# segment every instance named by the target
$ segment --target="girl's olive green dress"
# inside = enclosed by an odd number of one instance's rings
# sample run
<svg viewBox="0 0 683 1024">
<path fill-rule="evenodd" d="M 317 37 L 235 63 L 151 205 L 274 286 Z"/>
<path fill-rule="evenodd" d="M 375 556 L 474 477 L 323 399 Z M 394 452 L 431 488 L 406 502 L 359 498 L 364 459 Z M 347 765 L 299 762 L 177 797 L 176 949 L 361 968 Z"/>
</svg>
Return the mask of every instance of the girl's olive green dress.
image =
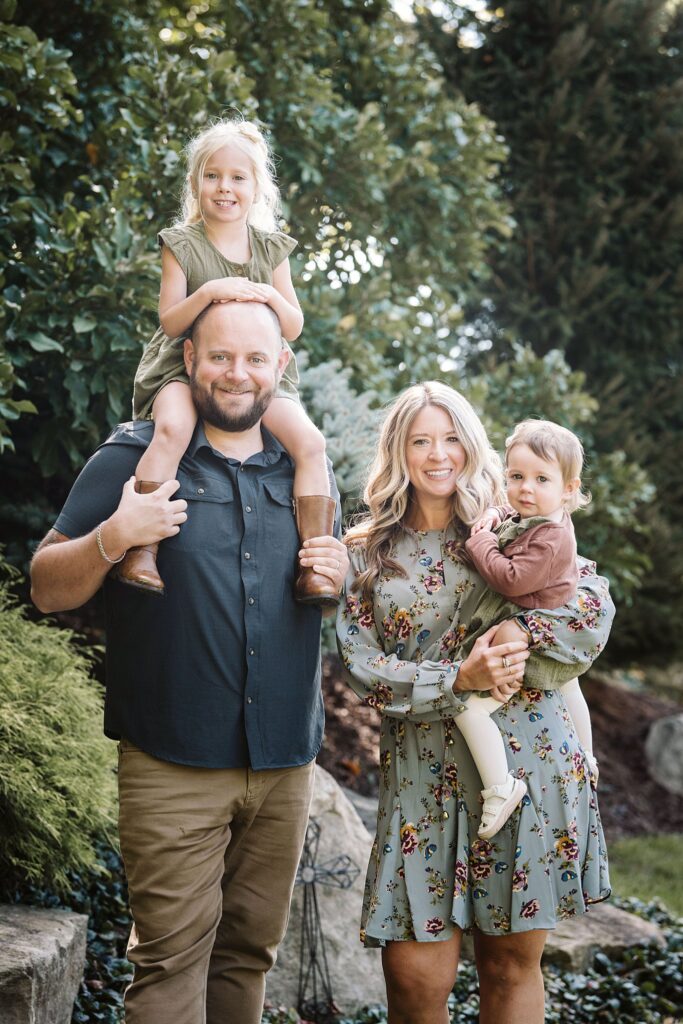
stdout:
<svg viewBox="0 0 683 1024">
<path fill-rule="evenodd" d="M 350 546 L 351 565 L 337 623 L 338 643 L 350 683 L 365 703 L 381 711 L 380 795 L 376 838 L 368 870 L 362 920 L 362 938 L 369 947 L 391 940 L 439 941 L 451 936 L 455 925 L 494 935 L 555 927 L 557 921 L 583 913 L 588 905 L 610 895 L 606 855 L 595 790 L 591 787 L 584 757 L 558 684 L 586 670 L 606 643 L 614 611 L 605 580 L 595 574 L 595 566 L 580 558 L 579 594 L 570 605 L 550 611 L 525 611 L 522 616 L 533 637 L 525 687 L 493 716 L 504 738 L 510 770 L 528 783 L 528 795 L 500 832 L 489 841 L 478 838 L 482 782 L 454 719 L 465 707 L 467 694 L 453 692 L 463 641 L 486 584 L 456 556 L 456 537 L 447 531 L 416 532 L 405 530 L 390 554 L 406 570 L 407 578 L 384 574 L 375 586 L 372 604 L 352 590 L 353 579 L 366 568 L 362 543 Z M 510 617 L 520 610 L 511 604 Z"/>
<path fill-rule="evenodd" d="M 298 243 L 283 232 L 267 232 L 248 225 L 251 259 L 245 263 L 236 263 L 224 257 L 209 239 L 201 222 L 163 230 L 158 235 L 159 245 L 167 245 L 177 260 L 187 279 L 187 295 L 191 294 L 208 281 L 226 277 L 243 277 L 257 283 L 272 284 L 273 272 L 293 251 Z M 145 349 L 135 377 L 133 404 L 133 415 L 136 420 L 150 417 L 154 398 L 166 384 L 176 380 L 188 383 L 183 360 L 183 338 L 170 338 L 159 328 Z M 282 344 L 290 350 L 290 360 L 277 393 L 297 400 L 298 377 L 295 358 L 284 339 Z"/>
</svg>

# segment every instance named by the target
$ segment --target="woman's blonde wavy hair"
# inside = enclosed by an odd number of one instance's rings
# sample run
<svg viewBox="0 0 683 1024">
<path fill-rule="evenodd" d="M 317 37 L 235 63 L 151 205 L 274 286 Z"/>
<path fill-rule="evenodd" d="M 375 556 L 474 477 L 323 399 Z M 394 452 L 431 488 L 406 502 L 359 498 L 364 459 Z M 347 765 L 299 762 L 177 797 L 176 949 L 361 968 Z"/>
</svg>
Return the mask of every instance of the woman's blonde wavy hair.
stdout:
<svg viewBox="0 0 683 1024">
<path fill-rule="evenodd" d="M 412 494 L 406 459 L 407 438 L 417 413 L 429 405 L 439 408 L 448 414 L 466 454 L 465 466 L 453 494 L 450 525 L 454 526 L 459 549 L 463 550 L 469 527 L 493 504 L 501 503 L 504 495 L 501 460 L 490 444 L 483 426 L 471 405 L 460 393 L 437 380 L 414 385 L 403 391 L 389 407 L 379 436 L 376 454 L 370 469 L 363 497 L 369 511 L 346 533 L 346 541 L 362 540 L 365 548 L 367 569 L 355 581 L 353 590 L 360 590 L 364 598 L 371 599 L 374 585 L 383 573 L 406 576 L 402 567 L 390 557 L 392 545 L 405 529 L 405 519 L 411 508 Z"/>
<path fill-rule="evenodd" d="M 181 216 L 178 224 L 188 225 L 204 219 L 199 198 L 202 180 L 207 163 L 213 154 L 226 145 L 231 144 L 241 149 L 250 161 L 256 181 L 256 195 L 248 216 L 248 223 L 267 232 L 277 230 L 280 208 L 280 196 L 276 182 L 272 152 L 262 132 L 256 124 L 240 118 L 220 118 L 193 138 L 186 148 L 187 174 L 181 200 Z"/>
</svg>

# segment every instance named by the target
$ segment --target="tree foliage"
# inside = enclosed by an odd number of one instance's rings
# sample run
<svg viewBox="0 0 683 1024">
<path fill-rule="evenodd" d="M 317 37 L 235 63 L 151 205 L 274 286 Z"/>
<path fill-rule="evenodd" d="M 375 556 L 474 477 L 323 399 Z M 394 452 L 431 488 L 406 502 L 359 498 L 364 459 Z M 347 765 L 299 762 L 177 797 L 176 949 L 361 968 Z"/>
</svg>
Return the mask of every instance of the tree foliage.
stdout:
<svg viewBox="0 0 683 1024">
<path fill-rule="evenodd" d="M 0 92 L 5 130 L 0 137 L 1 240 L 9 256 L 0 284 L 4 300 L 0 357 L 0 455 L 9 496 L 1 512 L 9 557 L 19 564 L 53 520 L 77 469 L 117 420 L 128 418 L 132 378 L 143 346 L 156 325 L 159 272 L 155 233 L 174 219 L 183 175 L 182 146 L 212 117 L 238 110 L 268 127 L 278 159 L 286 226 L 301 242 L 293 267 L 305 314 L 303 394 L 314 418 L 326 433 L 346 500 L 352 503 L 372 441 L 375 408 L 409 381 L 444 376 L 462 327 L 461 353 L 476 348 L 478 325 L 496 330 L 496 357 L 486 365 L 489 418 L 507 431 L 506 418 L 534 413 L 507 400 L 519 391 L 541 396 L 534 372 L 546 387 L 552 361 L 540 369 L 505 343 L 500 288 L 501 254 L 516 252 L 508 196 L 501 194 L 496 174 L 507 150 L 484 102 L 472 104 L 444 77 L 457 78 L 444 54 L 441 26 L 434 46 L 398 17 L 389 0 L 211 0 L 171 5 L 163 0 L 116 5 L 110 0 L 73 0 L 69 4 L 0 0 L 4 85 Z M 648 491 L 633 461 L 616 455 L 600 462 L 601 493 L 611 506 L 594 517 L 589 545 L 626 594 L 646 570 L 634 502 Z M 579 406 L 588 402 L 581 384 L 569 388 Z M 626 538 L 619 558 L 616 523 Z M 532 311 L 540 303 L 525 292 Z M 477 309 L 475 327 L 466 312 Z"/>
<path fill-rule="evenodd" d="M 182 147 L 211 117 L 236 109 L 269 125 L 278 160 L 288 226 L 302 244 L 294 269 L 308 320 L 302 342 L 314 363 L 336 358 L 351 369 L 357 389 L 371 380 L 376 391 L 387 394 L 401 378 L 419 374 L 425 359 L 435 366 L 434 324 L 450 325 L 460 317 L 460 300 L 482 268 L 485 228 L 505 218 L 492 181 L 502 150 L 486 120 L 459 98 L 445 98 L 437 64 L 426 46 L 413 46 L 388 2 L 214 2 L 176 7 L 156 2 L 119 7 L 106 0 L 86 0 L 64 5 L 4 2 L 5 93 L 6 131 L 0 153 L 0 175 L 7 214 L 0 227 L 10 258 L 3 281 L 5 354 L 0 362 L 0 382 L 4 383 L 5 446 L 10 418 L 26 413 L 10 430 L 16 453 L 4 461 L 13 486 L 10 531 L 21 535 L 30 501 L 33 518 L 47 525 L 75 470 L 116 420 L 128 417 L 132 378 L 144 343 L 155 328 L 160 269 L 154 236 L 174 218 L 183 174 Z M 36 476 L 45 482 L 34 497 Z"/>
<path fill-rule="evenodd" d="M 601 402 L 591 427 L 597 450 L 607 455 L 621 451 L 647 469 L 657 489 L 656 500 L 635 509 L 645 529 L 637 533 L 642 562 L 652 567 L 636 608 L 621 618 L 623 653 L 669 656 L 673 646 L 683 650 L 683 601 L 681 594 L 683 535 L 679 512 L 683 491 L 683 231 L 683 5 L 662 0 L 593 0 L 586 4 L 562 4 L 552 0 L 512 0 L 481 5 L 476 15 L 450 3 L 441 18 L 422 14 L 421 30 L 439 54 L 453 94 L 462 92 L 495 122 L 509 150 L 500 178 L 517 227 L 507 238 L 494 238 L 487 258 L 492 271 L 485 300 L 467 308 L 472 341 L 509 354 L 509 338 L 530 344 L 540 356 L 559 347 L 573 368 L 584 371 L 587 390 Z M 612 454 L 616 474 L 622 457 Z M 628 487 L 628 470 L 620 472 Z"/>
</svg>

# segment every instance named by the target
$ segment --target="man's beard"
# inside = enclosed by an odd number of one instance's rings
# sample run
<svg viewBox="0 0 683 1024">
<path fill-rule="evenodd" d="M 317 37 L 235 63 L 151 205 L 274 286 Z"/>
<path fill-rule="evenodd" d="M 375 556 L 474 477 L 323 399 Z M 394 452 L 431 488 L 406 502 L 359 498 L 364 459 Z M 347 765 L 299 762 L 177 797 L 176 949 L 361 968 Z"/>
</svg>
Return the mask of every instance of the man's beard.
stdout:
<svg viewBox="0 0 683 1024">
<path fill-rule="evenodd" d="M 262 391 L 254 395 L 251 407 L 239 413 L 232 413 L 223 408 L 214 396 L 213 388 L 203 388 L 196 380 L 194 369 L 190 376 L 190 386 L 192 397 L 200 419 L 211 426 L 229 433 L 236 433 L 249 430 L 259 422 L 273 398 L 275 393 L 274 389 Z"/>
</svg>

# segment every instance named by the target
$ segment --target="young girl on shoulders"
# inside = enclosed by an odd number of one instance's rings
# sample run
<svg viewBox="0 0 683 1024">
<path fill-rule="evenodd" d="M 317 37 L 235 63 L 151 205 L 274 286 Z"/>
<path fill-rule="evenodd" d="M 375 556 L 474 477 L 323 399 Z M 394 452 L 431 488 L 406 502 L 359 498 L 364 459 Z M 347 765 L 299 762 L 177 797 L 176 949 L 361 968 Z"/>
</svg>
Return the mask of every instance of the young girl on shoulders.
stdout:
<svg viewBox="0 0 683 1024">
<path fill-rule="evenodd" d="M 161 325 L 144 352 L 134 381 L 133 416 L 154 419 L 154 436 L 136 468 L 136 488 L 146 494 L 176 476 L 179 463 L 191 439 L 197 418 L 183 361 L 183 339 L 200 313 L 213 302 L 246 301 L 267 303 L 279 317 L 284 345 L 300 336 L 304 320 L 292 283 L 288 257 L 298 243 L 277 228 L 279 200 L 271 153 L 258 126 L 243 120 L 221 119 L 203 131 L 189 143 L 181 219 L 172 228 L 160 231 L 158 238 L 163 258 L 159 307 Z M 308 418 L 297 396 L 298 375 L 292 354 L 277 393 L 262 420 L 285 448 L 295 462 L 294 493 L 298 527 L 303 539 L 331 534 L 334 511 L 327 472 L 324 438 Z M 164 593 L 156 565 L 157 544 L 130 550 L 117 573 L 123 582 L 157 593 Z M 337 603 L 329 581 L 306 568 L 297 576 L 296 598 L 305 602 Z"/>
</svg>

